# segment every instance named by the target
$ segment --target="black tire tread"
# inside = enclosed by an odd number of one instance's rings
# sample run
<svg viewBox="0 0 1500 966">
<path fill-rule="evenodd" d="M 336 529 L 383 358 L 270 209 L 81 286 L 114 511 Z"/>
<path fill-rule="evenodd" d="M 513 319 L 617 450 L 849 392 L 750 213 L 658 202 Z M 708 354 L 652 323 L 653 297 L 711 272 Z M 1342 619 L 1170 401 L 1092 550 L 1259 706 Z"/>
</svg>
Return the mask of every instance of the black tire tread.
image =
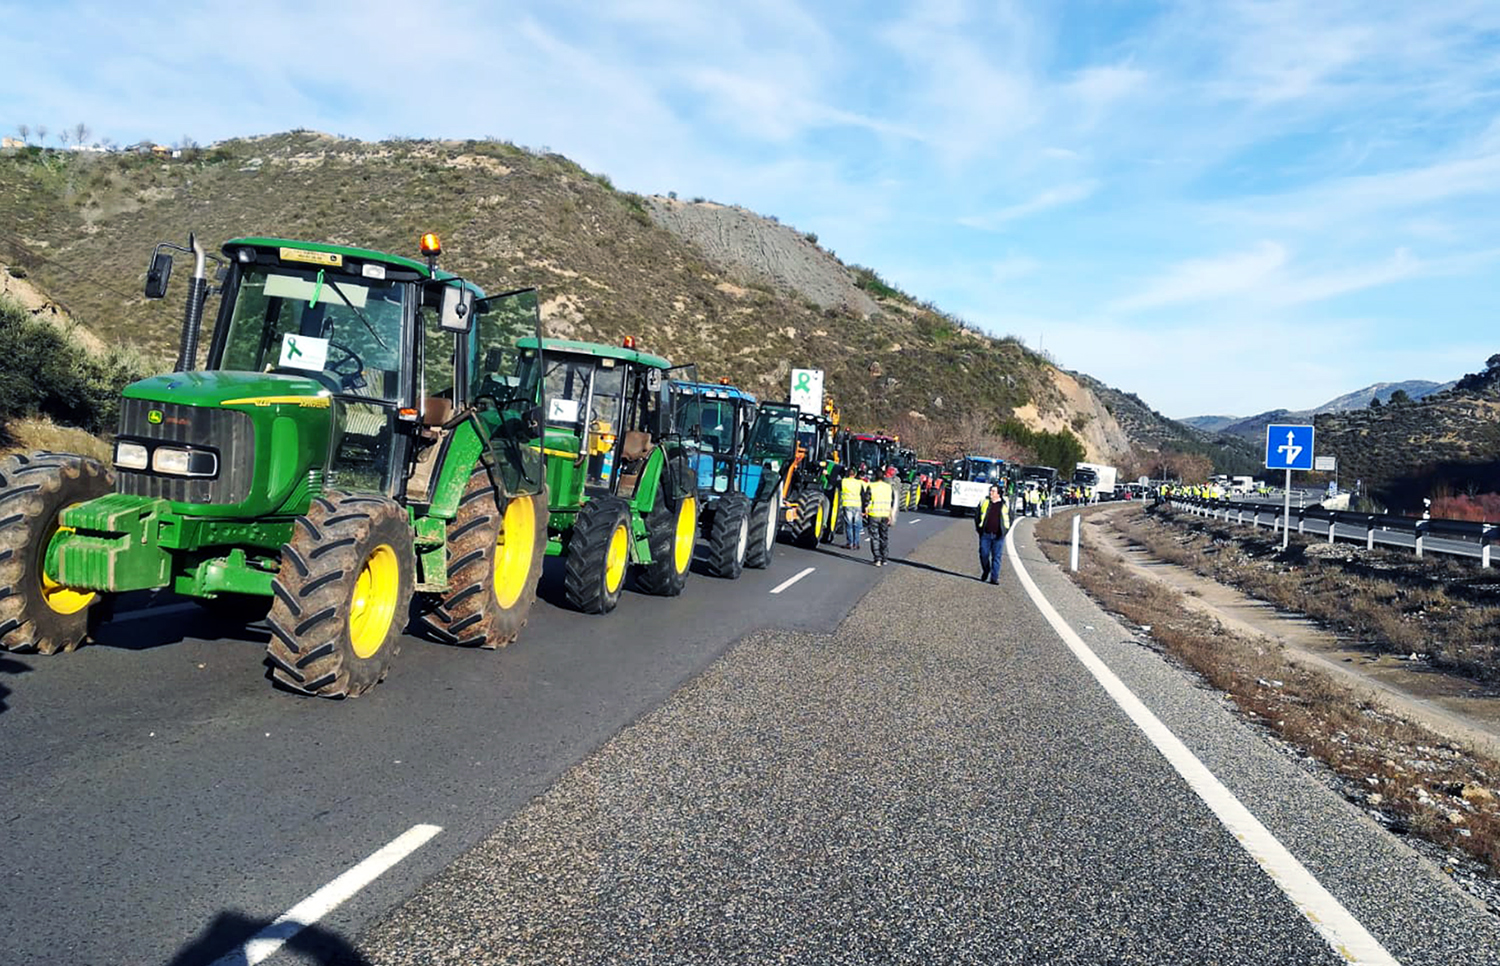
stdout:
<svg viewBox="0 0 1500 966">
<path fill-rule="evenodd" d="M 610 595 L 605 588 L 604 573 L 609 539 L 621 518 L 629 525 L 629 505 L 622 499 L 610 495 L 589 499 L 578 512 L 569 536 L 566 550 L 564 574 L 564 597 L 569 606 L 586 614 L 603 614 L 612 611 L 618 602 L 618 593 Z"/>
<path fill-rule="evenodd" d="M 356 697 L 385 679 L 397 654 L 414 583 L 415 555 L 407 512 L 392 499 L 331 490 L 312 502 L 307 514 L 295 520 L 293 536 L 282 552 L 283 565 L 273 580 L 272 605 L 266 621 L 270 633 L 266 657 L 271 679 L 279 686 L 298 693 L 333 698 Z M 368 659 L 355 656 L 347 636 L 347 614 L 353 586 L 367 551 L 380 543 L 389 543 L 396 552 L 400 571 L 397 610 L 385 643 Z"/>
<path fill-rule="evenodd" d="M 113 490 L 112 471 L 98 460 L 75 454 L 44 452 L 12 455 L 0 460 L 0 503 L 6 515 L 0 522 L 0 651 L 31 652 L 49 654 L 70 652 L 86 641 L 98 611 L 97 602 L 73 615 L 56 614 L 42 600 L 37 555 L 45 549 L 39 545 L 61 510 L 68 505 L 102 496 Z"/>
<path fill-rule="evenodd" d="M 724 496 L 715 504 L 708 539 L 708 552 L 707 569 L 711 575 L 726 579 L 737 579 L 741 574 L 749 553 L 749 542 L 747 538 L 745 558 L 739 555 L 739 531 L 742 522 L 747 522 L 752 512 L 752 506 L 748 497 L 741 493 L 731 493 Z"/>
<path fill-rule="evenodd" d="M 451 646 L 496 649 L 513 642 L 529 620 L 547 540 L 548 499 L 545 487 L 532 500 L 537 513 L 530 564 L 531 579 L 511 609 L 500 608 L 493 592 L 494 559 L 504 510 L 496 498 L 488 467 L 478 462 L 471 473 L 454 518 L 448 525 L 449 591 L 435 595 L 435 605 L 420 618 L 423 628 L 434 638 Z"/>
</svg>

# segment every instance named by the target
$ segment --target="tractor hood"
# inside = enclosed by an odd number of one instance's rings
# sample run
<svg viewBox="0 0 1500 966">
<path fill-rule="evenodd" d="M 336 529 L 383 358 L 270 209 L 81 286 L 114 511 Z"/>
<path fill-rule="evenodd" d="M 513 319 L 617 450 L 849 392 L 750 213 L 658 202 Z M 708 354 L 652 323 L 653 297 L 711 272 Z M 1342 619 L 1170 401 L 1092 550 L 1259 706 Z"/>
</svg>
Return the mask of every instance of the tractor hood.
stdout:
<svg viewBox="0 0 1500 966">
<path fill-rule="evenodd" d="M 122 394 L 126 398 L 194 406 L 266 406 L 279 403 L 288 403 L 321 408 L 328 406 L 328 391 L 321 383 L 308 377 L 289 374 L 223 371 L 210 370 L 170 373 L 149 377 L 126 386 Z"/>
</svg>

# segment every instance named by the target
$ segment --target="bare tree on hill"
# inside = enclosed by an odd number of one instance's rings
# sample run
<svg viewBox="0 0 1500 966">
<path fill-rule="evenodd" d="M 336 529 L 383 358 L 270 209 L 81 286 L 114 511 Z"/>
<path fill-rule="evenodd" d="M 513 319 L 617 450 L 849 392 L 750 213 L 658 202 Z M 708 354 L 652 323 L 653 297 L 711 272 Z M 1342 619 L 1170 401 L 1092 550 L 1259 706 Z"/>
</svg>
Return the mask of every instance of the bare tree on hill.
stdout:
<svg viewBox="0 0 1500 966">
<path fill-rule="evenodd" d="M 49 131 L 48 127 L 44 125 L 37 125 L 35 129 L 39 145 L 44 145 Z"/>
<path fill-rule="evenodd" d="M 16 125 L 16 129 L 23 143 L 29 143 L 29 138 L 31 131 L 31 127 L 25 123 Z"/>
<path fill-rule="evenodd" d="M 83 122 L 79 122 L 73 127 L 72 132 L 74 143 L 81 147 L 83 146 L 92 132 L 88 126 Z"/>
</svg>

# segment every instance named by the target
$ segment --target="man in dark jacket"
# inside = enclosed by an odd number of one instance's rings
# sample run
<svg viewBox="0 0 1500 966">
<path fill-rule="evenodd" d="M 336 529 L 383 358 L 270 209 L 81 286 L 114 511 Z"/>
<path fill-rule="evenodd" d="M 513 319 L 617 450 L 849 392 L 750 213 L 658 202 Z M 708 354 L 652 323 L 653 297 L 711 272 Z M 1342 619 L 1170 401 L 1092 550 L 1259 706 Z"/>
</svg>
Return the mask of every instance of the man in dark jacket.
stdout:
<svg viewBox="0 0 1500 966">
<path fill-rule="evenodd" d="M 1010 519 L 1008 501 L 1004 498 L 1001 483 L 991 483 L 988 496 L 982 500 L 976 509 L 975 523 L 979 538 L 979 553 L 981 569 L 981 579 L 998 585 L 1002 565 L 1005 537 L 1010 525 Z"/>
</svg>

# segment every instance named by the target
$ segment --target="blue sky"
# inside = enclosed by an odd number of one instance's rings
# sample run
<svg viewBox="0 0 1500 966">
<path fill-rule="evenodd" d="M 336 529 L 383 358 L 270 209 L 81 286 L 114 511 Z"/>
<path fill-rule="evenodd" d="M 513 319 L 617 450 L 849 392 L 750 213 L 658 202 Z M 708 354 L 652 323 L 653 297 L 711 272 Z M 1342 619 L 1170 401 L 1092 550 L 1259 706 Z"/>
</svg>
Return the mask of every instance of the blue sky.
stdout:
<svg viewBox="0 0 1500 966">
<path fill-rule="evenodd" d="M 851 0 L 473 2 L 35 3 L 0 2 L 0 126 L 84 123 L 117 141 L 221 138 L 305 127 L 359 137 L 496 137 L 561 152 L 628 189 L 738 203 L 819 235 L 824 246 L 996 334 L 1011 334 L 1176 416 L 1307 407 L 1377 380 L 1456 378 L 1500 349 L 1496 323 L 1500 251 L 1500 3 L 1490 0 L 1407 2 L 988 2 L 862 3 Z"/>
</svg>

